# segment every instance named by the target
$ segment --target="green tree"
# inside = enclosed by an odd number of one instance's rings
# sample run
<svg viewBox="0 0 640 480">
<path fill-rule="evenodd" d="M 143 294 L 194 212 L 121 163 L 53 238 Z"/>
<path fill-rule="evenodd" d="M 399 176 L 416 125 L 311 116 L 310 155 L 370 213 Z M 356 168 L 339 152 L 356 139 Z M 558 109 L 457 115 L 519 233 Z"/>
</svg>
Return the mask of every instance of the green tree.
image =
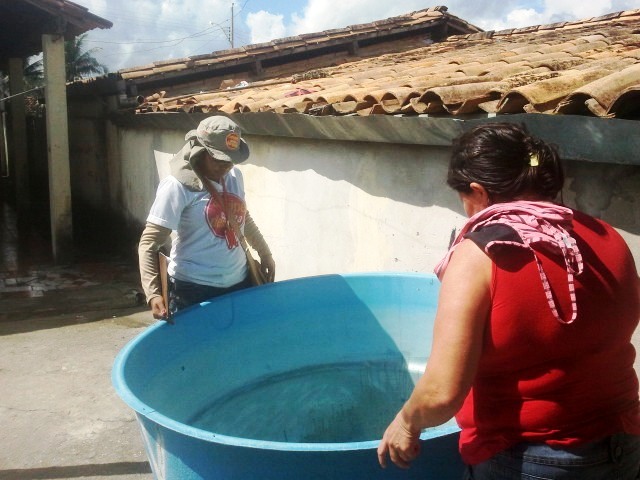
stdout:
<svg viewBox="0 0 640 480">
<path fill-rule="evenodd" d="M 66 74 L 66 81 L 73 81 L 78 79 L 90 77 L 96 74 L 107 74 L 108 70 L 106 66 L 99 63 L 93 55 L 97 48 L 86 50 L 84 48 L 84 41 L 87 34 L 86 33 L 65 42 Z M 30 62 L 24 67 L 24 73 L 25 89 L 28 90 L 44 85 L 44 69 L 42 55 L 30 57 Z M 5 97 L 9 96 L 9 78 L 4 72 L 0 71 L 0 97 Z"/>
<path fill-rule="evenodd" d="M 87 33 L 74 37 L 74 40 L 65 41 L 66 73 L 66 77 L 67 81 L 72 81 L 97 75 L 107 74 L 108 70 L 106 66 L 99 63 L 97 59 L 92 55 L 99 49 L 97 48 L 86 50 L 84 48 L 84 43 Z"/>
<path fill-rule="evenodd" d="M 34 60 L 29 63 L 23 70 L 24 74 L 24 79 L 26 88 L 29 89 L 45 85 L 44 84 L 44 78 L 43 61 L 41 56 L 37 57 L 30 57 Z"/>
<path fill-rule="evenodd" d="M 30 90 L 44 85 L 44 77 L 42 63 L 42 59 L 38 60 L 36 56 L 36 60 L 28 64 L 24 69 L 24 74 L 25 90 Z M 2 71 L 0 71 L 0 98 L 9 97 L 11 93 L 9 86 L 9 76 Z"/>
</svg>

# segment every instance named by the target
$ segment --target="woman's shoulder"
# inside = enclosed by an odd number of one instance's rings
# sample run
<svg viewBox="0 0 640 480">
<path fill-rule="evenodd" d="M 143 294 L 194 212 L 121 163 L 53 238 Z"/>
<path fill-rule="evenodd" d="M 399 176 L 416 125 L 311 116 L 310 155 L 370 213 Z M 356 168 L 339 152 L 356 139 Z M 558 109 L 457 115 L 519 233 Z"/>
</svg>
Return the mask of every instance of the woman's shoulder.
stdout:
<svg viewBox="0 0 640 480">
<path fill-rule="evenodd" d="M 168 175 L 160 181 L 157 192 L 157 196 L 166 197 L 180 197 L 184 198 L 184 201 L 191 201 L 188 199 L 198 198 L 196 197 L 201 196 L 206 192 L 203 190 L 194 190 L 185 185 L 178 179 L 172 175 Z"/>
<path fill-rule="evenodd" d="M 177 178 L 174 176 L 170 174 L 160 179 L 159 185 L 162 186 L 170 185 L 172 186 L 176 184 L 181 185 Z"/>
<path fill-rule="evenodd" d="M 610 240 L 613 238 L 624 241 L 621 235 L 611 224 L 601 219 L 578 210 L 574 210 L 573 221 L 573 228 L 576 233 L 582 236 L 605 238 Z"/>
<path fill-rule="evenodd" d="M 243 175 L 241 170 L 236 166 L 234 166 L 227 174 L 228 178 L 233 182 L 243 184 Z"/>
<path fill-rule="evenodd" d="M 225 175 L 225 183 L 228 189 L 234 193 L 243 196 L 244 188 L 244 181 L 242 173 L 240 169 L 236 165 Z"/>
<path fill-rule="evenodd" d="M 186 188 L 177 178 L 172 175 L 168 175 L 160 180 L 158 187 L 158 192 L 162 192 L 179 191 L 186 190 Z"/>
<path fill-rule="evenodd" d="M 572 209 L 573 213 L 573 219 L 576 224 L 592 230 L 597 233 L 604 233 L 608 230 L 613 228 L 610 224 L 605 221 L 601 219 L 586 213 L 580 210 Z"/>
<path fill-rule="evenodd" d="M 470 271 L 476 274 L 483 272 L 490 272 L 491 258 L 486 254 L 482 248 L 470 239 L 465 239 L 457 244 L 451 258 L 448 271 L 450 267 L 452 271 L 460 273 L 464 272 L 465 278 Z"/>
<path fill-rule="evenodd" d="M 491 224 L 485 225 L 473 231 L 466 234 L 465 237 L 473 242 L 483 250 L 485 250 L 488 245 L 496 242 L 508 244 L 514 243 L 523 244 L 522 240 L 515 230 L 515 229 L 506 224 L 499 223 L 501 224 Z"/>
<path fill-rule="evenodd" d="M 620 232 L 609 223 L 601 219 L 592 216 L 580 211 L 576 211 L 574 215 L 574 235 L 579 241 L 579 245 L 583 243 L 590 246 L 590 250 L 597 252 L 600 255 L 611 257 L 624 258 L 632 258 L 630 246 Z"/>
</svg>

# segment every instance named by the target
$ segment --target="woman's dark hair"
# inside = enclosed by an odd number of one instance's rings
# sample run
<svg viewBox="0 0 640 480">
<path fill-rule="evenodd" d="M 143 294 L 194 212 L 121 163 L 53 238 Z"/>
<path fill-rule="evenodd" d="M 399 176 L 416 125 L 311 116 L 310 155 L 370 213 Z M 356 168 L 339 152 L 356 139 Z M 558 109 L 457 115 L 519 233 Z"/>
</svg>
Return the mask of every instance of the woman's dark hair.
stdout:
<svg viewBox="0 0 640 480">
<path fill-rule="evenodd" d="M 491 123 L 481 125 L 466 132 L 454 140 L 447 180 L 448 185 L 458 192 L 467 193 L 471 192 L 470 183 L 475 182 L 484 187 L 493 201 L 507 201 L 523 196 L 532 196 L 550 200 L 554 199 L 561 190 L 564 183 L 564 173 L 556 148 L 535 137 L 530 136 L 524 125 L 505 123 Z"/>
</svg>

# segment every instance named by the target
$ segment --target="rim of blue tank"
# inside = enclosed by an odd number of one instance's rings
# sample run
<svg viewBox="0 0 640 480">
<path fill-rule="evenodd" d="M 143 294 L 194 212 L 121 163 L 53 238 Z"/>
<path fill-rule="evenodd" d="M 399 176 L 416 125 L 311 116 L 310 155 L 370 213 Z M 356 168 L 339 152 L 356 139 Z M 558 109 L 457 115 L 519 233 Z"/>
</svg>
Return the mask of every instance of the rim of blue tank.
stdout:
<svg viewBox="0 0 640 480">
<path fill-rule="evenodd" d="M 194 427 L 175 420 L 153 409 L 137 397 L 129 388 L 124 379 L 124 367 L 131 352 L 141 340 L 163 326 L 166 322 L 159 321 L 144 330 L 125 345 L 115 358 L 112 370 L 112 382 L 117 393 L 126 404 L 139 414 L 169 430 L 191 437 L 210 442 L 233 446 L 262 449 L 289 451 L 342 451 L 376 449 L 381 439 L 355 442 L 311 443 L 283 442 L 264 440 L 258 440 L 219 434 Z M 347 278 L 354 277 L 377 276 L 411 276 L 432 278 L 437 280 L 436 276 L 432 274 L 409 272 L 366 272 L 364 273 L 354 273 L 319 275 L 289 279 L 261 286 L 260 288 L 277 288 L 277 284 L 303 281 L 336 275 Z M 420 439 L 424 441 L 437 437 L 460 432 L 459 428 L 454 425 L 446 425 L 427 429 L 421 433 Z M 229 295 L 243 294 L 242 290 Z"/>
</svg>

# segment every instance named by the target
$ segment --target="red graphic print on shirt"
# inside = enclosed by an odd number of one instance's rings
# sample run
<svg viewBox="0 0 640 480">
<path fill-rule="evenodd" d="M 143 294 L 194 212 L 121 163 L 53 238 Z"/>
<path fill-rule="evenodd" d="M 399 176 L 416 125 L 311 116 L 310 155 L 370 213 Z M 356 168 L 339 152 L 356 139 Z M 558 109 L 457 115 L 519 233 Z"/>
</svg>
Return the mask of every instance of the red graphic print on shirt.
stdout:
<svg viewBox="0 0 640 480">
<path fill-rule="evenodd" d="M 239 242 L 232 227 L 228 225 L 225 210 L 231 215 L 233 215 L 239 227 L 244 223 L 246 211 L 246 205 L 240 198 L 227 192 L 222 192 L 220 195 L 224 203 L 224 207 L 217 202 L 211 197 L 205 208 L 205 215 L 209 226 L 213 234 L 219 238 L 225 238 L 229 249 L 233 249 L 239 245 Z"/>
</svg>

